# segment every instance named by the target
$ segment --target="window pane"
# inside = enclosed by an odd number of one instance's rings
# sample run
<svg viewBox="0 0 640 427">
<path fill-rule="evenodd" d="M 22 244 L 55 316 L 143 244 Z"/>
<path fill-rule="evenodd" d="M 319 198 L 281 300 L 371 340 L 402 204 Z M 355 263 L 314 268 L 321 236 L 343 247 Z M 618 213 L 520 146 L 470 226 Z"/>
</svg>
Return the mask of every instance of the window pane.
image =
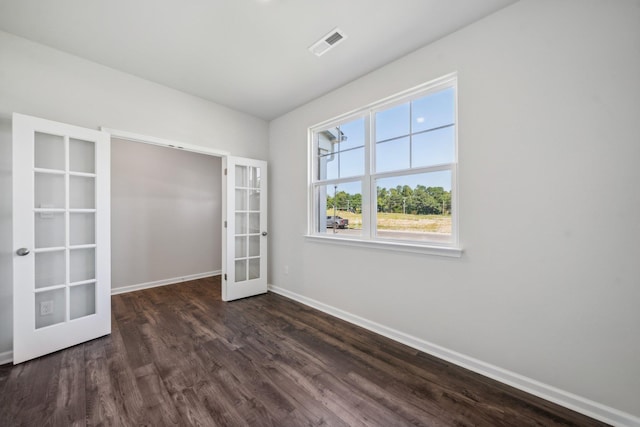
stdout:
<svg viewBox="0 0 640 427">
<path fill-rule="evenodd" d="M 454 88 L 444 90 L 413 101 L 412 104 L 412 132 L 414 133 L 430 129 L 455 123 L 455 109 Z"/>
<path fill-rule="evenodd" d="M 378 238 L 408 240 L 429 241 L 439 243 L 448 243 L 451 239 L 451 170 L 400 176 L 376 180 L 377 194 L 377 204 L 376 229 Z"/>
<path fill-rule="evenodd" d="M 412 167 L 418 167 L 431 166 L 440 164 L 451 163 L 454 161 L 455 139 L 455 128 L 452 126 L 419 134 L 412 137 Z"/>
<path fill-rule="evenodd" d="M 334 153 L 325 155 L 318 157 L 318 173 L 317 180 L 334 179 L 338 179 L 338 154 Z"/>
<path fill-rule="evenodd" d="M 339 177 L 341 178 L 357 176 L 364 174 L 364 148 L 359 148 L 339 153 Z"/>
<path fill-rule="evenodd" d="M 360 118 L 351 122 L 325 130 L 316 133 L 317 155 L 317 180 L 333 179 L 357 176 L 364 174 L 364 164 L 365 122 L 364 118 Z"/>
<path fill-rule="evenodd" d="M 361 235 L 362 227 L 362 186 L 360 181 L 345 183 L 334 185 L 325 185 L 316 187 L 316 205 L 318 208 L 316 230 L 320 233 L 339 234 L 347 236 L 357 236 Z"/>
<path fill-rule="evenodd" d="M 397 170 L 408 169 L 410 166 L 410 138 L 408 137 L 380 143 L 377 143 L 375 147 L 376 151 L 376 172 L 385 172 Z"/>
<path fill-rule="evenodd" d="M 375 128 L 376 142 L 382 141 L 401 136 L 407 136 L 410 132 L 410 109 L 409 102 L 383 111 L 377 112 L 375 115 Z"/>
<path fill-rule="evenodd" d="M 365 121 L 363 117 L 356 120 L 342 125 L 338 127 L 340 134 L 340 139 L 338 142 L 338 150 L 342 151 L 353 148 L 360 147 L 364 147 L 365 141 Z"/>
</svg>

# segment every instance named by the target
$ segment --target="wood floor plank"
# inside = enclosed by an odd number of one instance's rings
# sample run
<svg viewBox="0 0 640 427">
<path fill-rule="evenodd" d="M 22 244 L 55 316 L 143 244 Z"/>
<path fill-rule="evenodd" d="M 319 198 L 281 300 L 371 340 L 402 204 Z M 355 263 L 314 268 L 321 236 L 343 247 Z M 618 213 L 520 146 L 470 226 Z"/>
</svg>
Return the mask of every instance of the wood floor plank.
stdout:
<svg viewBox="0 0 640 427">
<path fill-rule="evenodd" d="M 53 424 L 74 427 L 84 426 L 86 423 L 86 403 L 84 398 L 85 376 L 85 366 L 83 362 L 84 350 L 83 346 L 76 346 L 66 351 L 61 353 L 62 358 L 58 378 L 59 379 L 56 396 L 56 401 L 54 409 Z"/>
<path fill-rule="evenodd" d="M 0 426 L 271 426 L 276 427 L 305 426 L 604 426 L 600 422 L 494 381 L 272 293 L 229 303 L 221 302 L 219 276 L 113 296 L 112 334 L 17 366 L 0 366 Z"/>
</svg>

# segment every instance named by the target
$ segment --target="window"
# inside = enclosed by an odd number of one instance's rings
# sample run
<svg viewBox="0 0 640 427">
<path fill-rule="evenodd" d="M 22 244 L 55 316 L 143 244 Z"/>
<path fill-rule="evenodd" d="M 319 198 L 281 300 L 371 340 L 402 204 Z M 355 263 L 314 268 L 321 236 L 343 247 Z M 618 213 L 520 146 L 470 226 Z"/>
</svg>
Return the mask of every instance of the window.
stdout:
<svg viewBox="0 0 640 427">
<path fill-rule="evenodd" d="M 310 220 L 311 236 L 342 240 L 383 243 L 388 246 L 395 243 L 405 246 L 457 249 L 457 219 L 455 190 L 457 157 L 456 108 L 456 76 L 448 76 L 310 129 L 311 147 Z"/>
</svg>

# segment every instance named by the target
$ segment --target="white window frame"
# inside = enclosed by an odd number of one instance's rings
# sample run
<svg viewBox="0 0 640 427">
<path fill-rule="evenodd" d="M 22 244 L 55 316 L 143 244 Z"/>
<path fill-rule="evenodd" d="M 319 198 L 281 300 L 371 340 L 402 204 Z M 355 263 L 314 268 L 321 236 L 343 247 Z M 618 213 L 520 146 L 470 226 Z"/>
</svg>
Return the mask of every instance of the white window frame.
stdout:
<svg viewBox="0 0 640 427">
<path fill-rule="evenodd" d="M 458 209 L 458 113 L 457 74 L 453 73 L 420 85 L 358 109 L 312 126 L 308 130 L 308 232 L 305 239 L 315 242 L 392 250 L 397 251 L 457 257 L 461 257 L 462 251 L 459 244 Z M 372 153 L 372 137 L 375 126 L 375 113 L 412 101 L 449 88 L 454 89 L 454 157 L 451 163 L 386 172 L 374 173 L 375 157 L 375 149 Z M 398 240 L 378 238 L 375 224 L 377 189 L 374 183 L 376 179 L 440 171 L 451 170 L 451 219 L 452 225 L 451 240 L 445 244 L 432 241 Z M 313 136 L 318 132 L 350 122 L 359 118 L 365 119 L 364 175 L 326 180 L 318 180 L 318 163 L 316 159 L 317 148 Z M 324 217 L 320 218 L 315 192 L 317 187 L 339 184 L 354 181 L 362 182 L 362 232 L 360 236 L 352 236 L 341 234 L 330 235 L 317 231 L 317 225 Z"/>
</svg>

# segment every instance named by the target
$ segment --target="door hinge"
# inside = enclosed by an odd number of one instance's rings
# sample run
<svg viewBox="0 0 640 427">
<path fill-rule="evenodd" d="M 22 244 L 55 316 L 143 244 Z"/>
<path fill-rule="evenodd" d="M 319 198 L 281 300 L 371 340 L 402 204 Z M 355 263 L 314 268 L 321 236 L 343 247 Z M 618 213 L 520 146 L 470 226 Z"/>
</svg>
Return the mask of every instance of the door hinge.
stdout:
<svg viewBox="0 0 640 427">
<path fill-rule="evenodd" d="M 227 221 L 224 221 L 224 228 L 227 228 Z"/>
<path fill-rule="evenodd" d="M 224 174 L 226 177 L 227 173 L 227 168 L 225 168 L 224 170 Z"/>
<path fill-rule="evenodd" d="M 225 282 L 227 279 L 227 275 L 225 272 L 224 277 Z"/>
</svg>

